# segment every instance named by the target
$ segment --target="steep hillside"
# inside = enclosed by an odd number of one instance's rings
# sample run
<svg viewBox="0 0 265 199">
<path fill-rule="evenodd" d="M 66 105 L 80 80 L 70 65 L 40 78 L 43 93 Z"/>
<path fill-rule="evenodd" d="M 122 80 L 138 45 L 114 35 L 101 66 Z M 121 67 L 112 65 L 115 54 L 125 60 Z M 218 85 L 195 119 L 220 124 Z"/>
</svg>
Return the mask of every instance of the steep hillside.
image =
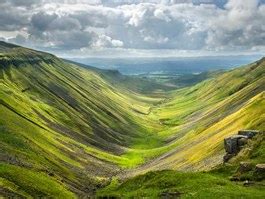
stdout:
<svg viewBox="0 0 265 199">
<path fill-rule="evenodd" d="M 263 59 L 255 63 L 233 70 L 224 73 L 215 78 L 207 80 L 194 86 L 176 91 L 171 93 L 171 98 L 161 105 L 154 108 L 150 116 L 159 120 L 167 128 L 157 134 L 168 143 L 163 146 L 152 151 L 158 154 L 168 151 L 157 159 L 146 165 L 141 169 L 164 169 L 171 168 L 188 170 L 201 169 L 208 169 L 221 162 L 223 151 L 223 139 L 227 137 L 241 129 L 253 129 L 264 130 L 265 112 L 265 60 Z"/>
<path fill-rule="evenodd" d="M 81 194 L 89 192 L 94 188 L 91 184 L 97 184 L 95 177 L 105 177 L 113 175 L 119 171 L 119 167 L 127 167 L 131 160 L 126 155 L 127 148 L 137 141 L 145 138 L 153 128 L 161 128 L 157 124 L 145 117 L 152 103 L 156 103 L 162 99 L 153 99 L 130 92 L 121 93 L 103 79 L 95 72 L 64 62 L 52 55 L 35 51 L 4 43 L 1 43 L 0 66 L 0 131 L 1 152 L 0 157 L 1 163 L 0 176 L 5 184 L 13 183 L 17 186 L 27 190 L 30 183 L 23 184 L 27 172 L 33 172 L 32 180 L 37 181 L 45 177 L 57 182 L 59 190 L 60 183 L 66 184 L 73 191 Z M 22 172 L 21 177 L 17 177 L 14 183 L 14 178 L 17 172 L 11 170 Z"/>
<path fill-rule="evenodd" d="M 147 81 L 140 81 L 130 85 L 133 80 L 122 82 L 123 76 L 119 74 L 110 74 L 114 71 L 99 71 L 93 68 L 85 68 L 58 58 L 53 55 L 1 42 L 0 44 L 0 195 L 20 197 L 81 197 L 94 194 L 96 189 L 102 186 L 115 176 L 125 178 L 153 170 L 169 169 L 186 170 L 208 170 L 221 162 L 223 154 L 223 139 L 241 129 L 250 128 L 265 130 L 265 76 L 265 63 L 264 59 L 250 65 L 226 72 L 220 73 L 196 85 L 177 90 L 170 91 L 159 84 L 152 85 Z M 142 90 L 137 90 L 139 83 L 145 89 L 154 92 L 147 96 L 143 94 Z M 48 184 L 53 185 L 51 190 Z"/>
<path fill-rule="evenodd" d="M 141 93 L 147 95 L 163 97 L 165 93 L 165 91 L 175 90 L 178 84 L 179 85 L 184 84 L 185 81 L 190 81 L 188 80 L 180 80 L 174 84 L 169 85 L 166 81 L 166 83 L 156 81 L 156 79 L 149 78 L 140 76 L 133 76 L 125 75 L 121 74 L 118 70 L 111 70 L 95 68 L 95 67 L 82 64 L 67 60 L 65 60 L 66 62 L 74 64 L 90 70 L 95 72 L 101 76 L 99 77 L 101 77 L 113 86 L 122 90 L 129 90 L 134 92 Z M 202 79 L 208 79 L 206 78 L 208 77 L 204 76 L 200 78 Z"/>
<path fill-rule="evenodd" d="M 265 175 L 256 171 L 255 165 L 264 162 L 265 158 L 264 156 L 265 142 L 265 134 L 261 133 L 248 142 L 246 146 L 232 159 L 226 164 L 220 165 L 208 172 L 182 172 L 170 170 L 158 171 L 151 171 L 143 175 L 140 175 L 124 181 L 120 181 L 119 179 L 114 179 L 109 185 L 102 189 L 98 190 L 97 195 L 101 197 L 135 198 L 140 198 L 144 197 L 151 198 L 229 198 L 264 198 L 265 192 L 264 188 L 265 184 Z"/>
</svg>

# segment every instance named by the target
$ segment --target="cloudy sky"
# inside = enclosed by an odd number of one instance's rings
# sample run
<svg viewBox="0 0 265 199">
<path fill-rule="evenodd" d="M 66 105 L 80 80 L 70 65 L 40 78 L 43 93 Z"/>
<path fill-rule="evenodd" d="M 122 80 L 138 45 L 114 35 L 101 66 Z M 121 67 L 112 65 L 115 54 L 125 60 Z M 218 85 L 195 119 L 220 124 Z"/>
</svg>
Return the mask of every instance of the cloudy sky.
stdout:
<svg viewBox="0 0 265 199">
<path fill-rule="evenodd" d="M 208 55 L 265 53 L 265 0 L 0 0 L 0 39 L 30 47 L 51 52 L 63 57 L 120 56 L 187 56 Z"/>
</svg>

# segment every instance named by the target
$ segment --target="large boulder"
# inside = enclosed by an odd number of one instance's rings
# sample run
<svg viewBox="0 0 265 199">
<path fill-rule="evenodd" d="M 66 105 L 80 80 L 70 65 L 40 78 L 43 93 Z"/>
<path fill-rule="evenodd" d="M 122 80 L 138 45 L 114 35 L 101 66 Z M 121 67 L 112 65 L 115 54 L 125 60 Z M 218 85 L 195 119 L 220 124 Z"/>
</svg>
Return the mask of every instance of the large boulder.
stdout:
<svg viewBox="0 0 265 199">
<path fill-rule="evenodd" d="M 256 177 L 257 180 L 264 180 L 265 178 L 265 164 L 257 164 L 255 168 L 255 173 L 254 173 Z"/>
<path fill-rule="evenodd" d="M 225 139 L 224 142 L 226 152 L 230 154 L 237 154 L 240 150 L 247 142 L 248 137 L 243 135 L 235 135 Z"/>
<path fill-rule="evenodd" d="M 246 136 L 251 139 L 252 138 L 257 134 L 261 132 L 257 130 L 240 130 L 238 133 L 238 135 L 241 135 Z"/>
<path fill-rule="evenodd" d="M 261 173 L 265 173 L 265 164 L 257 164 L 255 168 L 256 172 Z"/>
<path fill-rule="evenodd" d="M 224 139 L 224 145 L 226 153 L 226 154 L 223 159 L 224 161 L 225 162 L 226 162 L 234 156 L 237 155 L 240 150 L 247 144 L 249 138 L 250 139 L 251 139 L 256 135 L 261 132 L 257 130 L 240 130 L 239 132 L 238 130 L 238 135 L 234 135 L 230 137 Z"/>
</svg>

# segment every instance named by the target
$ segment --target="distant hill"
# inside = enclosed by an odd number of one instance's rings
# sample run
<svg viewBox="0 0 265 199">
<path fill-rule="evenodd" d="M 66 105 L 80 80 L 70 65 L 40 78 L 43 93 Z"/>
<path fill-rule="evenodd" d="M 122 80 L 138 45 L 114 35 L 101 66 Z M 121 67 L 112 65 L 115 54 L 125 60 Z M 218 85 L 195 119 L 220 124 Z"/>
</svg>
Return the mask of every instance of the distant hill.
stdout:
<svg viewBox="0 0 265 199">
<path fill-rule="evenodd" d="M 210 56 L 188 57 L 134 57 L 104 58 L 98 57 L 100 58 L 69 58 L 72 60 L 81 63 L 98 67 L 104 69 L 114 69 L 118 70 L 123 74 L 129 75 L 158 74 L 173 75 L 177 75 L 200 73 L 218 70 L 226 70 L 241 66 L 242 65 L 250 63 L 261 58 L 263 55 L 240 55 L 236 56 L 230 55 L 232 56 Z"/>
<path fill-rule="evenodd" d="M 140 76 L 133 76 L 125 75 L 121 74 L 118 70 L 112 69 L 102 69 L 75 62 L 70 60 L 65 60 L 66 62 L 74 64 L 88 69 L 94 71 L 99 74 L 102 78 L 106 80 L 113 86 L 122 89 L 130 90 L 136 92 L 149 95 L 153 95 L 157 93 L 161 94 L 161 91 L 168 91 L 176 89 L 178 85 L 184 82 L 185 80 L 184 81 L 178 80 L 180 81 L 175 84 L 169 85 L 165 83 L 161 82 L 161 83 L 152 79 Z M 200 78 L 203 79 L 207 79 L 204 77 Z"/>
</svg>

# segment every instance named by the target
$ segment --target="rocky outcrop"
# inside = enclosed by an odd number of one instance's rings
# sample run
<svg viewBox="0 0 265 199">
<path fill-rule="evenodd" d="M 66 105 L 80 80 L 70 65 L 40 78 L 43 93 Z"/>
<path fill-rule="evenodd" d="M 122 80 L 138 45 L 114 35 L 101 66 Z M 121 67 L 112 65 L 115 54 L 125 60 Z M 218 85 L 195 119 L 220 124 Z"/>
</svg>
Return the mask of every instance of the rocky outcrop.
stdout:
<svg viewBox="0 0 265 199">
<path fill-rule="evenodd" d="M 247 142 L 248 137 L 247 136 L 239 135 L 235 135 L 225 139 L 224 142 L 226 152 L 230 154 L 235 154 L 239 152 L 242 146 L 244 146 Z"/>
<path fill-rule="evenodd" d="M 251 139 L 252 138 L 257 134 L 261 132 L 257 130 L 240 130 L 238 133 L 238 135 L 241 135 L 246 136 Z"/>
<path fill-rule="evenodd" d="M 253 169 L 253 165 L 249 162 L 240 162 L 239 169 L 238 167 L 238 172 L 242 173 L 250 171 Z"/>
<path fill-rule="evenodd" d="M 237 155 L 240 150 L 247 144 L 248 140 L 248 139 L 252 139 L 255 135 L 259 133 L 259 131 L 255 130 L 240 130 L 237 135 L 234 135 L 228 138 L 224 139 L 224 145 L 226 153 L 226 154 L 223 159 L 224 161 L 225 162 L 226 162 L 234 156 Z"/>
<path fill-rule="evenodd" d="M 255 166 L 254 175 L 255 175 L 257 180 L 264 180 L 265 178 L 265 164 L 264 163 L 262 164 L 258 164 Z"/>
<path fill-rule="evenodd" d="M 259 173 L 265 174 L 265 164 L 257 164 L 255 168 L 255 170 L 258 174 Z"/>
</svg>

